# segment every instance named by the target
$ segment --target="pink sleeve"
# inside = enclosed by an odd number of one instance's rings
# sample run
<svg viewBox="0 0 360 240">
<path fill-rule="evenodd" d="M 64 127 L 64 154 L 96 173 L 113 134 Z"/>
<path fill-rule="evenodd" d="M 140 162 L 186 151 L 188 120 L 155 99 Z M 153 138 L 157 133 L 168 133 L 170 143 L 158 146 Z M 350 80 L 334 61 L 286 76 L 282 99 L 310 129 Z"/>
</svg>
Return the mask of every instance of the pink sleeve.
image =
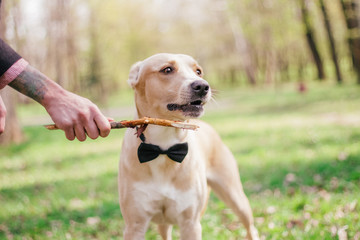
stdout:
<svg viewBox="0 0 360 240">
<path fill-rule="evenodd" d="M 4 88 L 7 85 L 16 78 L 19 74 L 25 70 L 25 69 L 29 64 L 27 61 L 22 58 L 21 58 L 10 67 L 0 78 L 0 89 Z"/>
</svg>

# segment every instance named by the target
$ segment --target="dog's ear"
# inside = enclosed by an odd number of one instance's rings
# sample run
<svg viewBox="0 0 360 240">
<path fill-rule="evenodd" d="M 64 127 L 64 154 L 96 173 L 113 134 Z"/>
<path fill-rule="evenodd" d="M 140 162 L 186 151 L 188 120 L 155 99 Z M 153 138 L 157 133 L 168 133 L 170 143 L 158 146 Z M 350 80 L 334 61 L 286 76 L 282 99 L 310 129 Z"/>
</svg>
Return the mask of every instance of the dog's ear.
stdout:
<svg viewBox="0 0 360 240">
<path fill-rule="evenodd" d="M 134 64 L 133 64 L 130 70 L 128 81 L 128 84 L 133 88 L 135 87 L 139 80 L 139 76 L 141 65 L 142 62 L 140 61 Z"/>
</svg>

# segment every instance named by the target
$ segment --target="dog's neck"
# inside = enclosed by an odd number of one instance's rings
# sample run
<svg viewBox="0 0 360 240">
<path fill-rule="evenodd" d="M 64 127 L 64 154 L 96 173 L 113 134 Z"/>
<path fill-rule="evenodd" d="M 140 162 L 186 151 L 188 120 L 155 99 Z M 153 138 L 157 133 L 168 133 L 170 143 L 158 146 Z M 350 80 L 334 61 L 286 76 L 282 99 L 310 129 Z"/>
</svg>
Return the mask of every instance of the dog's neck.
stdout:
<svg viewBox="0 0 360 240">
<path fill-rule="evenodd" d="M 146 139 L 145 143 L 150 143 L 156 145 L 157 145 L 162 149 L 167 149 L 175 144 L 186 142 L 187 132 L 189 130 L 185 130 L 177 128 L 169 127 L 154 125 L 148 125 L 143 133 Z M 141 118 L 141 115 L 138 115 L 137 118 Z"/>
</svg>

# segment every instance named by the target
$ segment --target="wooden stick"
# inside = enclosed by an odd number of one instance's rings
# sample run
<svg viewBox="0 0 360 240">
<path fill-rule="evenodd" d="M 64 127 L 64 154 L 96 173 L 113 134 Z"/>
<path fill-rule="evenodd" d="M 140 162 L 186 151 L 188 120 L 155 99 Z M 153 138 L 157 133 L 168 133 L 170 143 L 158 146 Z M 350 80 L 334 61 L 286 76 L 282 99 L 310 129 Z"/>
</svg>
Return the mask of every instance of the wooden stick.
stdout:
<svg viewBox="0 0 360 240">
<path fill-rule="evenodd" d="M 179 121 L 174 121 L 162 119 L 145 117 L 144 118 L 133 120 L 126 120 L 118 122 L 110 122 L 111 126 L 111 129 L 129 128 L 133 128 L 137 126 L 145 125 L 146 124 L 150 124 L 162 126 L 179 128 L 184 129 L 195 130 L 200 127 L 198 126 L 193 124 L 181 122 Z M 55 124 L 50 124 L 52 125 L 45 125 L 44 127 L 50 130 L 54 130 L 59 129 Z"/>
</svg>

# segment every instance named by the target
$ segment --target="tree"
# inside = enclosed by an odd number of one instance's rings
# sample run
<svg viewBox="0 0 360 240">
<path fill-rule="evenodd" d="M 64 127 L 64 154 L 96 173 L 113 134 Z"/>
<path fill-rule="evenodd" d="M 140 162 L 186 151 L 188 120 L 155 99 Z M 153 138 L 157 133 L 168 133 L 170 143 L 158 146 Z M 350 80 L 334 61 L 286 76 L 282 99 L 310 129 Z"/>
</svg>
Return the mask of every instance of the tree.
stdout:
<svg viewBox="0 0 360 240">
<path fill-rule="evenodd" d="M 7 109 L 6 122 L 6 126 L 5 131 L 0 137 L 0 144 L 20 143 L 24 139 L 23 136 L 16 112 L 16 92 L 9 88 L 10 87 L 5 87 L 1 92 L 1 96 L 4 102 Z M 0 37 L 4 39 L 5 38 L 6 26 L 5 22 L 8 16 L 8 9 L 3 2 L 0 11 L 0 17 L 1 21 L 0 28 Z M 17 0 L 12 2 L 13 5 L 11 7 L 14 25 L 14 29 L 17 29 L 17 13 L 19 13 L 19 1 Z M 20 47 L 18 35 L 15 30 L 15 44 Z"/>
<path fill-rule="evenodd" d="M 235 44 L 235 51 L 238 57 L 240 57 L 248 79 L 248 82 L 252 85 L 256 85 L 256 69 L 253 58 L 253 54 L 250 48 L 250 46 L 247 39 L 245 38 L 238 14 L 234 14 L 230 9 L 226 0 L 223 1 L 225 1 L 225 5 L 227 5 L 228 11 L 228 16 L 229 24 L 231 29 Z"/>
<path fill-rule="evenodd" d="M 306 39 L 310 50 L 316 65 L 318 73 L 318 78 L 321 80 L 325 79 L 325 74 L 324 69 L 323 62 L 321 57 L 316 43 L 314 37 L 314 32 L 308 8 L 308 0 L 300 0 L 300 4 L 302 20 L 305 29 Z"/>
<path fill-rule="evenodd" d="M 333 61 L 336 74 L 337 80 L 338 83 L 342 83 L 342 78 L 340 69 L 338 61 L 338 56 L 336 51 L 335 42 L 331 26 L 331 24 L 327 11 L 324 0 L 320 0 L 320 7 L 322 12 L 325 28 L 328 36 L 330 52 L 331 52 L 332 61 Z"/>
<path fill-rule="evenodd" d="M 340 0 L 340 1 L 345 19 L 346 24 L 348 31 L 347 35 L 348 37 L 348 45 L 352 60 L 354 69 L 357 74 L 357 83 L 360 84 L 360 4 L 358 0 Z"/>
<path fill-rule="evenodd" d="M 91 27 L 90 28 L 89 39 L 90 43 L 89 52 L 89 67 L 87 79 L 88 84 L 87 84 L 91 91 L 93 96 L 100 97 L 103 103 L 106 100 L 107 94 L 104 94 L 104 86 L 102 76 L 103 75 L 102 68 L 103 62 L 101 56 L 100 42 L 100 38 L 98 32 L 98 26 L 96 20 L 96 16 L 95 9 L 90 9 L 90 15 L 89 19 Z"/>
<path fill-rule="evenodd" d="M 48 75 L 53 76 L 58 83 L 67 89 L 74 91 L 79 90 L 80 86 L 78 84 L 78 64 L 76 60 L 77 58 L 77 48 L 75 39 L 78 37 L 76 30 L 76 26 L 77 20 L 74 12 L 76 8 L 74 5 L 74 1 L 64 0 L 57 0 L 53 1 L 47 1 L 45 5 L 48 9 L 46 18 L 47 42 L 47 69 L 52 69 L 52 72 L 48 73 Z"/>
</svg>

